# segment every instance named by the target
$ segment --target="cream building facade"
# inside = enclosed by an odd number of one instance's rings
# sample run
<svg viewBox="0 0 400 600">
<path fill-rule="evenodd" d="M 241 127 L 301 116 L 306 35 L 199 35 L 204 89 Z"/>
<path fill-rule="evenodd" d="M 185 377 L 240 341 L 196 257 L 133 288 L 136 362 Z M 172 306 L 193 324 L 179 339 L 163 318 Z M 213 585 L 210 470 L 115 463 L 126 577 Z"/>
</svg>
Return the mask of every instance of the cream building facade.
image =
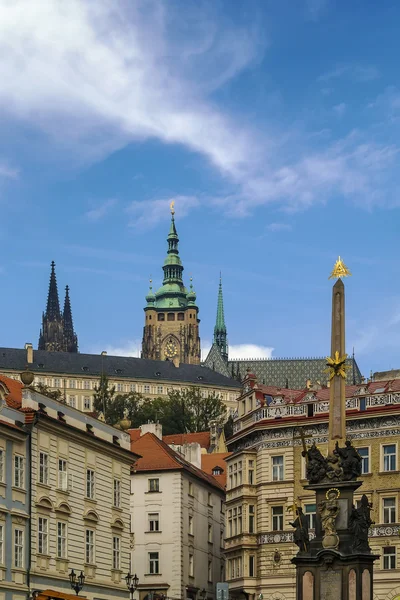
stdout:
<svg viewBox="0 0 400 600">
<path fill-rule="evenodd" d="M 84 412 L 93 412 L 93 399 L 95 388 L 99 383 L 102 372 L 106 374 L 111 385 L 115 386 L 116 394 L 126 394 L 130 392 L 138 392 L 149 398 L 166 396 L 170 390 L 177 390 L 193 386 L 199 387 L 204 397 L 215 392 L 219 395 L 229 411 L 236 410 L 236 400 L 240 392 L 240 383 L 201 365 L 175 364 L 171 361 L 110 356 L 105 351 L 99 355 L 62 352 L 51 352 L 43 350 L 34 350 L 32 344 L 26 344 L 24 349 L 0 348 L 0 374 L 19 380 L 21 372 L 27 367 L 35 374 L 35 383 L 47 386 L 51 391 L 60 390 L 67 404 Z"/>
<path fill-rule="evenodd" d="M 49 590 L 63 594 L 71 594 L 69 573 L 72 568 L 79 574 L 83 570 L 85 579 L 83 595 L 92 600 L 126 598 L 127 592 L 125 578 L 130 566 L 130 476 L 131 466 L 137 456 L 131 452 L 129 435 L 57 401 L 42 395 L 11 380 L 13 386 L 20 385 L 19 393 L 14 398 L 23 427 L 29 436 L 29 455 L 25 466 L 26 495 L 29 500 L 29 530 L 23 538 L 29 547 L 29 555 L 22 565 L 29 592 Z"/>
<path fill-rule="evenodd" d="M 132 450 L 143 457 L 136 462 L 132 477 L 131 514 L 134 539 L 132 554 L 132 569 L 139 576 L 139 600 L 145 600 L 165 596 L 176 599 L 188 598 L 215 600 L 215 583 L 224 580 L 224 560 L 223 551 L 225 522 L 224 489 L 212 476 L 207 475 L 170 448 L 161 438 L 161 432 L 156 425 L 152 424 L 142 428 L 143 435 L 132 443 Z M 200 446 L 197 453 L 200 459 Z"/>
<path fill-rule="evenodd" d="M 290 524 L 294 519 L 291 507 L 295 501 L 301 504 L 308 519 L 312 535 L 316 510 L 314 493 L 305 491 L 305 463 L 302 453 L 301 427 L 309 446 L 314 440 L 324 454 L 326 450 L 328 429 L 329 389 L 290 390 L 259 385 L 254 375 L 247 374 L 234 425 L 234 435 L 227 443 L 228 449 L 234 453 L 228 458 L 226 558 L 231 597 L 236 598 L 243 594 L 252 600 L 260 595 L 275 600 L 295 600 L 295 569 L 290 560 L 298 550 L 293 541 L 293 529 Z M 364 492 L 373 506 L 372 518 L 375 522 L 370 531 L 370 544 L 373 552 L 381 555 L 374 567 L 374 596 L 380 600 L 395 600 L 400 594 L 400 458 L 399 449 L 400 421 L 400 380 L 374 382 L 346 387 L 346 420 L 348 436 L 363 458 L 363 484 L 355 496 L 357 502 Z"/>
</svg>

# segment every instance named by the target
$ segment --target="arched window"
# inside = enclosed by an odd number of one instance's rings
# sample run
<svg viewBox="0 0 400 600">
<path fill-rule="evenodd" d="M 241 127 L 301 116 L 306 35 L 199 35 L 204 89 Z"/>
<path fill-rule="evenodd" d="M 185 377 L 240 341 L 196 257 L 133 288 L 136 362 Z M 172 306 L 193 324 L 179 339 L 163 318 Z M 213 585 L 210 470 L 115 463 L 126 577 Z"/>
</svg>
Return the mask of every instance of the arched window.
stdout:
<svg viewBox="0 0 400 600">
<path fill-rule="evenodd" d="M 168 313 L 167 316 L 167 321 L 174 321 L 175 319 L 175 314 L 173 313 Z"/>
<path fill-rule="evenodd" d="M 182 313 L 178 313 L 177 318 L 178 321 L 183 321 L 184 319 L 184 313 L 180 312 Z"/>
<path fill-rule="evenodd" d="M 159 313 L 158 316 L 158 321 L 165 321 L 165 314 L 163 313 Z"/>
</svg>

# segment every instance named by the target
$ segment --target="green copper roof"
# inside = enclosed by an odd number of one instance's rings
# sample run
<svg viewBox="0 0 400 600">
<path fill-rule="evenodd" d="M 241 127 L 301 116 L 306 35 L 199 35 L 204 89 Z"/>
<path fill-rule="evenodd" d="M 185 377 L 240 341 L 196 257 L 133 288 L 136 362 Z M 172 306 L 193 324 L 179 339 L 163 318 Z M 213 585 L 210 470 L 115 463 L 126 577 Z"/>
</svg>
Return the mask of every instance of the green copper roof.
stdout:
<svg viewBox="0 0 400 600">
<path fill-rule="evenodd" d="M 184 308 L 189 304 L 195 307 L 196 295 L 192 286 L 189 293 L 184 285 L 182 277 L 184 267 L 179 256 L 179 239 L 175 224 L 174 215 L 172 212 L 170 228 L 167 239 L 168 245 L 167 255 L 165 259 L 163 267 L 164 275 L 162 286 L 153 294 L 152 289 L 146 298 L 148 307 L 153 306 L 157 309 L 173 309 Z"/>
<path fill-rule="evenodd" d="M 214 329 L 214 342 L 220 350 L 223 356 L 227 358 L 228 356 L 227 327 L 226 329 L 224 314 L 223 298 L 222 285 L 222 279 L 220 275 L 219 289 L 218 294 L 217 310 L 216 323 Z"/>
</svg>

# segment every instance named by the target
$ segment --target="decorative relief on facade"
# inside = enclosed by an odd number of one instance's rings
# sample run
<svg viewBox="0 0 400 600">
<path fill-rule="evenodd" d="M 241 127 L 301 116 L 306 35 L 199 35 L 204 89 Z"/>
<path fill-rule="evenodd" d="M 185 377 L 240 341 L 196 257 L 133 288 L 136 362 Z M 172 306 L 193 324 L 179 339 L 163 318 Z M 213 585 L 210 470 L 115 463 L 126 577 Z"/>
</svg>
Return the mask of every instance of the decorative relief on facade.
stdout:
<svg viewBox="0 0 400 600">
<path fill-rule="evenodd" d="M 271 532 L 264 534 L 260 534 L 257 538 L 257 544 L 260 545 L 270 544 L 287 543 L 294 543 L 294 532 L 289 532 L 284 531 L 280 532 Z M 311 541 L 315 538 L 315 534 L 314 530 L 309 530 L 309 537 Z"/>
</svg>

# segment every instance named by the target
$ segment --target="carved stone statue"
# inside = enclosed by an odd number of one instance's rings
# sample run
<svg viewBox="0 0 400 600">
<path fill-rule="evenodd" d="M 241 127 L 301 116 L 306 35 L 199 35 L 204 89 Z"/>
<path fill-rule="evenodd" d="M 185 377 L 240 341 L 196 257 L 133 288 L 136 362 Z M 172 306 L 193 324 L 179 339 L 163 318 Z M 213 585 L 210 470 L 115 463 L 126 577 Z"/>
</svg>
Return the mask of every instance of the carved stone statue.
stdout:
<svg viewBox="0 0 400 600">
<path fill-rule="evenodd" d="M 330 481 L 337 481 L 342 480 L 344 473 L 343 469 L 340 463 L 339 455 L 333 453 L 329 453 L 327 457 L 327 472 L 326 474 Z"/>
<path fill-rule="evenodd" d="M 324 532 L 322 544 L 325 548 L 334 548 L 338 546 L 339 540 L 336 530 L 336 520 L 338 516 L 340 508 L 338 500 L 340 492 L 336 489 L 329 489 L 326 494 L 326 500 L 318 502 L 318 511 L 321 517 L 322 528 Z"/>
<path fill-rule="evenodd" d="M 340 464 L 343 469 L 343 480 L 353 480 L 357 478 L 361 473 L 362 465 L 362 459 L 356 449 L 354 448 L 349 440 L 346 440 L 344 448 L 340 448 L 337 442 L 335 448 L 334 453 L 339 456 L 340 460 Z"/>
<path fill-rule="evenodd" d="M 359 509 L 353 505 L 349 520 L 349 530 L 353 536 L 353 543 L 352 548 L 354 552 L 369 553 L 371 550 L 368 543 L 368 532 L 369 528 L 374 522 L 372 521 L 370 516 L 372 505 L 368 500 L 365 494 L 361 498 Z"/>
<path fill-rule="evenodd" d="M 303 449 L 302 455 L 306 458 L 307 462 L 306 469 L 306 476 L 310 483 L 318 483 L 325 477 L 327 470 L 327 463 L 326 459 L 319 450 L 314 441 L 310 448 L 305 451 Z"/>
<path fill-rule="evenodd" d="M 294 536 L 294 540 L 295 544 L 299 547 L 299 552 L 309 552 L 310 548 L 310 544 L 308 527 L 308 523 L 305 515 L 304 515 L 301 507 L 297 507 L 297 517 L 294 522 L 290 522 L 290 525 L 295 528 Z"/>
</svg>

